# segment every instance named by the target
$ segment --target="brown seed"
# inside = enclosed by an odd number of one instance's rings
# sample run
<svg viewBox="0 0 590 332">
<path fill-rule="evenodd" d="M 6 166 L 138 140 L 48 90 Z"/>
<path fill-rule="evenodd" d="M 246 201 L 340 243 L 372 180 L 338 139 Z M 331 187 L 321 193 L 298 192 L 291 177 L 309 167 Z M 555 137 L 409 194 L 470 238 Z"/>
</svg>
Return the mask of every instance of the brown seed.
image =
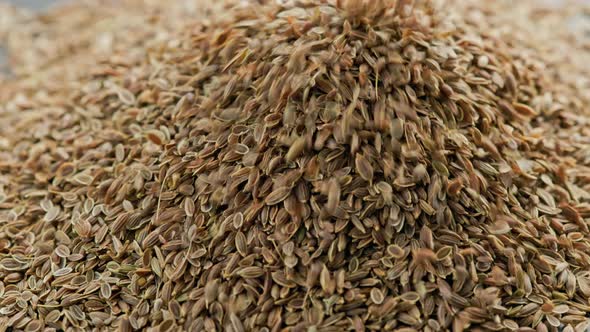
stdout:
<svg viewBox="0 0 590 332">
<path fill-rule="evenodd" d="M 393 258 L 398 259 L 403 257 L 404 255 L 404 250 L 400 247 L 396 245 L 391 245 L 387 247 L 387 253 Z"/>
<path fill-rule="evenodd" d="M 236 248 L 238 251 L 242 256 L 246 256 L 248 251 L 247 246 L 247 240 L 245 236 L 242 232 L 238 232 L 236 233 L 235 242 Z"/>
<path fill-rule="evenodd" d="M 482 68 L 486 67 L 489 63 L 489 58 L 485 55 L 481 55 L 483 56 L 478 57 L 477 61 L 477 65 Z"/>
<path fill-rule="evenodd" d="M 188 6 L 185 2 L 132 1 L 112 2 L 86 1 L 33 16 L 0 4 L 0 40 L 11 56 L 12 75 L 0 78 L 0 321 L 11 330 L 52 330 L 271 331 L 280 330 L 363 331 L 516 330 L 521 331 L 586 330 L 590 286 L 588 161 L 590 157 L 587 46 L 584 29 L 570 22 L 573 13 L 585 13 L 576 3 L 542 12 L 530 1 L 439 2 L 400 0 L 393 7 L 389 1 L 251 1 L 244 7 L 235 0 L 212 2 L 195 0 Z M 552 26 L 568 26 L 567 33 Z"/>
<path fill-rule="evenodd" d="M 452 247 L 450 246 L 443 246 L 436 252 L 436 256 L 437 260 L 441 261 L 448 257 L 450 257 L 452 253 Z"/>
<path fill-rule="evenodd" d="M 291 145 L 288 151 L 285 156 L 285 160 L 289 162 L 293 161 L 301 155 L 305 149 L 306 141 L 305 137 L 298 137 Z"/>
<path fill-rule="evenodd" d="M 328 188 L 328 200 L 326 206 L 326 211 L 331 214 L 333 214 L 339 204 L 341 192 L 340 191 L 340 185 L 337 180 L 338 179 L 333 178 L 329 181 Z"/>
<path fill-rule="evenodd" d="M 194 216 L 195 211 L 195 207 L 194 202 L 191 197 L 188 197 L 184 199 L 184 211 L 186 215 L 190 217 Z"/>
<path fill-rule="evenodd" d="M 416 303 L 420 298 L 419 294 L 415 292 L 406 292 L 399 297 L 404 301 L 412 303 Z"/>
<path fill-rule="evenodd" d="M 384 296 L 380 289 L 376 288 L 372 288 L 370 294 L 371 301 L 376 304 L 380 304 L 383 302 L 384 298 Z"/>
<path fill-rule="evenodd" d="M 166 138 L 162 132 L 158 130 L 150 130 L 145 133 L 147 139 L 153 143 L 157 145 L 161 145 L 165 144 Z"/>
<path fill-rule="evenodd" d="M 122 88 L 118 88 L 120 89 L 117 89 L 117 94 L 119 98 L 124 104 L 131 105 L 135 104 L 135 96 L 128 90 Z"/>
<path fill-rule="evenodd" d="M 532 117 L 537 115 L 537 112 L 529 106 L 521 103 L 514 103 L 513 106 L 516 112 L 517 112 L 521 115 L 528 117 Z"/>
<path fill-rule="evenodd" d="M 70 267 L 66 267 L 59 269 L 54 272 L 53 275 L 56 277 L 58 277 L 66 275 L 72 272 L 72 268 Z"/>
<path fill-rule="evenodd" d="M 101 297 L 105 299 L 109 299 L 111 296 L 112 292 L 110 284 L 106 283 L 102 283 L 100 287 L 100 293 Z"/>
<path fill-rule="evenodd" d="M 56 255 L 63 258 L 70 256 L 70 248 L 64 245 L 59 245 L 55 250 Z"/>
<path fill-rule="evenodd" d="M 264 275 L 264 271 L 262 268 L 253 266 L 251 267 L 246 267 L 242 268 L 237 271 L 236 272 L 237 275 L 246 279 L 256 278 L 260 277 Z"/>
<path fill-rule="evenodd" d="M 561 304 L 563 305 L 558 305 L 553 308 L 553 313 L 558 314 L 564 314 L 568 312 L 569 310 L 569 306 L 565 304 Z"/>
<path fill-rule="evenodd" d="M 335 286 L 334 280 L 331 278 L 331 274 L 330 272 L 325 265 L 321 268 L 320 277 L 319 281 L 323 291 L 327 294 L 331 294 L 334 292 Z"/>
<path fill-rule="evenodd" d="M 448 194 L 452 196 L 456 196 L 459 193 L 463 186 L 463 180 L 460 178 L 456 178 L 454 179 L 449 181 L 447 186 L 447 190 Z"/>
<path fill-rule="evenodd" d="M 67 162 L 60 165 L 60 166 L 56 171 L 56 176 L 61 177 L 66 177 L 74 173 L 76 169 L 75 164 L 73 163 Z"/>
<path fill-rule="evenodd" d="M 243 214 L 241 212 L 237 212 L 239 213 L 234 214 L 233 219 L 233 224 L 234 228 L 239 229 L 242 227 L 244 218 Z"/>
<path fill-rule="evenodd" d="M 366 181 L 371 182 L 373 178 L 373 168 L 369 162 L 363 155 L 359 154 L 357 154 L 355 158 L 355 166 L 357 171 L 361 178 L 362 178 Z"/>
<path fill-rule="evenodd" d="M 238 316 L 233 313 L 230 314 L 230 319 L 232 327 L 235 332 L 244 332 L 245 330 L 245 329 L 242 323 L 238 317 Z"/>
<path fill-rule="evenodd" d="M 415 166 L 412 172 L 412 175 L 415 180 L 420 181 L 424 179 L 427 173 L 427 170 L 425 166 L 421 164 L 419 164 Z"/>
<path fill-rule="evenodd" d="M 58 206 L 52 206 L 47 212 L 44 217 L 44 221 L 49 222 L 51 222 L 55 220 L 59 215 L 61 211 L 60 207 Z"/>
<path fill-rule="evenodd" d="M 498 235 L 503 234 L 510 232 L 510 227 L 506 221 L 501 219 L 499 219 L 492 225 L 489 228 L 490 233 Z"/>
<path fill-rule="evenodd" d="M 391 127 L 392 137 L 398 140 L 399 140 L 403 137 L 404 133 L 404 121 L 399 118 L 395 118 L 397 119 L 393 119 L 391 123 Z"/>
<path fill-rule="evenodd" d="M 125 156 L 125 147 L 121 144 L 117 144 L 115 148 L 115 157 L 117 161 L 121 162 L 124 160 Z"/>
<path fill-rule="evenodd" d="M 266 196 L 265 201 L 266 205 L 275 205 L 280 203 L 286 199 L 290 194 L 291 192 L 291 188 L 289 187 L 284 186 L 276 189 Z"/>
<path fill-rule="evenodd" d="M 26 325 L 25 330 L 27 332 L 33 332 L 41 330 L 41 329 L 43 325 L 41 321 L 39 320 L 32 320 Z"/>
</svg>

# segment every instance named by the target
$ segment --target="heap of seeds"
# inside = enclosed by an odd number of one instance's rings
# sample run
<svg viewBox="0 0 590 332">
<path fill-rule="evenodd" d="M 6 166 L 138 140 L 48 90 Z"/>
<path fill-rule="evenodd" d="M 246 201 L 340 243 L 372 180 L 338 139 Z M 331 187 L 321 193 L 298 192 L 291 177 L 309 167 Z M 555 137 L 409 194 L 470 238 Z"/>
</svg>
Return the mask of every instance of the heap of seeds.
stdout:
<svg viewBox="0 0 590 332">
<path fill-rule="evenodd" d="M 263 1 L 221 12 L 213 23 L 184 19 L 185 26 L 155 45 L 105 58 L 89 70 L 75 69 L 77 89 L 69 81 L 26 83 L 27 77 L 3 84 L 16 95 L 0 94 L 0 267 L 0 325 L 24 330 L 131 329 L 210 331 L 434 331 L 453 330 L 584 331 L 590 324 L 590 168 L 589 85 L 587 40 L 562 40 L 553 46 L 535 44 L 559 35 L 515 21 L 512 27 L 526 26 L 516 34 L 506 29 L 508 1 L 482 7 L 481 1 L 423 1 L 359 0 L 337 1 L 304 0 L 288 2 Z M 518 6 L 523 20 L 565 21 L 565 14 L 535 12 L 530 4 Z M 562 46 L 579 54 L 555 55 Z"/>
</svg>

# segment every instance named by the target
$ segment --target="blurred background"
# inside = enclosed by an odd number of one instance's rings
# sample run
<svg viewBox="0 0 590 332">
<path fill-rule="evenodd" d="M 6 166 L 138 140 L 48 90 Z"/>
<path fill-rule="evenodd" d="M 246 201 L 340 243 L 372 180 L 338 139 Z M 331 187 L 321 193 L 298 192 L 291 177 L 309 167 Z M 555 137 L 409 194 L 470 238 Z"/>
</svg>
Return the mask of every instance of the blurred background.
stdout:
<svg viewBox="0 0 590 332">
<path fill-rule="evenodd" d="M 58 0 L 0 0 L 0 2 L 8 3 L 22 7 L 23 7 L 35 10 L 42 10 L 46 8 L 57 1 Z"/>
<path fill-rule="evenodd" d="M 52 5 L 58 2 L 64 0 L 0 0 L 0 4 L 9 4 L 24 8 L 38 12 L 45 10 Z M 6 55 L 6 53 L 0 44 L 0 72 L 4 66 Z"/>
<path fill-rule="evenodd" d="M 9 27 L 13 25 L 12 23 L 18 20 L 18 15 L 13 14 L 9 9 L 10 5 L 25 9 L 29 16 L 45 12 L 49 8 L 59 3 L 85 1 L 83 0 L 0 0 L 0 82 L 3 75 L 9 74 L 12 71 L 7 64 L 7 58 L 6 49 L 2 47 L 2 43 L 7 41 L 4 38 L 8 35 Z M 590 4 L 590 0 L 534 0 L 539 3 L 539 7 L 548 7 L 561 6 L 566 3 L 577 2 Z M 589 15 L 580 13 L 572 18 L 571 24 L 578 24 L 578 22 L 584 22 L 584 25 L 590 25 Z M 18 55 L 12 54 L 17 61 L 26 62 L 30 60 L 34 54 L 20 51 Z M 159 1 L 164 4 L 167 1 L 176 1 L 183 2 L 180 0 L 137 0 L 137 3 L 156 3 Z M 41 43 L 36 43 L 34 48 L 44 49 L 48 49 L 48 46 Z M 115 4 L 119 0 L 110 0 Z M 193 10 L 199 11 L 199 8 L 193 8 Z M 190 0 L 183 0 L 189 4 Z M 496 1 L 494 0 L 480 0 L 483 1 Z M 11 64 L 16 60 L 11 59 Z M 85 20 L 81 16 L 80 20 Z M 130 21 L 129 24 L 135 24 Z"/>
</svg>

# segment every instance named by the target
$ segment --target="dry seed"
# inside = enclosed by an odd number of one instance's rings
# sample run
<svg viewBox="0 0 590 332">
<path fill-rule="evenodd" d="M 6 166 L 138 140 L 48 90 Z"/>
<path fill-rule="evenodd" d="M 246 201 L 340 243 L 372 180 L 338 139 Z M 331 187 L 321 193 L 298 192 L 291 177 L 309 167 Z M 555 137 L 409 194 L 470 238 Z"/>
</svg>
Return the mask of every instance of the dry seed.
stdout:
<svg viewBox="0 0 590 332">
<path fill-rule="evenodd" d="M 60 207 L 58 206 L 52 206 L 46 213 L 43 219 L 47 222 L 51 222 L 55 220 L 59 215 L 61 211 Z"/>
<path fill-rule="evenodd" d="M 236 274 L 246 279 L 255 278 L 261 277 L 264 273 L 264 272 L 263 268 L 251 266 L 253 267 L 245 267 L 237 271 Z"/>
<path fill-rule="evenodd" d="M 268 205 L 275 205 L 283 201 L 289 196 L 291 192 L 291 188 L 289 187 L 284 186 L 276 189 L 267 195 L 264 202 Z"/>
<path fill-rule="evenodd" d="M 376 304 L 380 304 L 383 302 L 384 298 L 384 296 L 382 292 L 377 288 L 373 288 L 370 293 L 371 301 Z"/>
<path fill-rule="evenodd" d="M 56 277 L 58 277 L 66 275 L 72 272 L 72 268 L 70 267 L 66 267 L 59 269 L 54 272 L 53 275 Z"/>
<path fill-rule="evenodd" d="M 100 293 L 101 297 L 105 299 L 109 299 L 110 298 L 112 293 L 111 286 L 110 284 L 106 283 L 102 283 L 100 286 Z"/>
<path fill-rule="evenodd" d="M 489 58 L 485 55 L 481 55 L 483 56 L 479 56 L 477 60 L 477 65 L 482 68 L 486 67 L 489 63 Z"/>
<path fill-rule="evenodd" d="M 125 147 L 121 144 L 117 144 L 115 147 L 115 157 L 117 161 L 122 162 L 125 158 Z"/>
<path fill-rule="evenodd" d="M 129 105 L 133 105 L 135 102 L 135 96 L 128 90 L 121 88 L 120 88 L 116 91 L 119 98 L 123 103 Z"/>
<path fill-rule="evenodd" d="M 59 245 L 55 250 L 56 255 L 63 258 L 70 256 L 70 248 L 65 245 Z"/>
<path fill-rule="evenodd" d="M 360 154 L 357 154 L 355 158 L 355 165 L 356 169 L 360 176 L 362 178 L 366 181 L 370 182 L 373 178 L 373 168 L 369 162 L 365 157 Z"/>
<path fill-rule="evenodd" d="M 387 253 L 393 258 L 398 259 L 403 257 L 404 255 L 404 250 L 400 247 L 396 245 L 391 245 L 387 247 Z"/>
<path fill-rule="evenodd" d="M 298 157 L 299 157 L 305 148 L 306 142 L 305 137 L 298 137 L 292 144 L 285 156 L 285 160 L 288 161 L 293 161 Z"/>
<path fill-rule="evenodd" d="M 242 232 L 238 232 L 236 233 L 235 242 L 236 248 L 239 253 L 243 256 L 247 256 L 247 240 L 245 236 Z"/>
<path fill-rule="evenodd" d="M 341 194 L 340 190 L 340 186 L 337 180 L 338 179 L 333 178 L 329 181 L 328 190 L 328 200 L 326 205 L 326 209 L 328 213 L 332 214 L 336 209 L 340 200 L 340 196 Z"/>
<path fill-rule="evenodd" d="M 124 1 L 122 7 L 90 1 L 35 18 L 2 20 L 2 16 L 19 17 L 10 9 L 0 9 L 0 22 L 15 22 L 16 38 L 0 38 L 17 54 L 25 49 L 28 56 L 14 57 L 15 78 L 0 78 L 0 149 L 2 153 L 0 188 L 0 247 L 0 320 L 6 317 L 12 330 L 74 329 L 129 330 L 153 327 L 162 330 L 274 330 L 286 327 L 316 326 L 320 330 L 520 330 L 583 329 L 590 287 L 587 217 L 588 111 L 589 99 L 582 78 L 588 76 L 586 37 L 567 21 L 577 6 L 540 15 L 533 2 L 454 2 L 443 8 L 432 2 L 345 1 L 257 2 L 245 9 L 234 0 L 193 4 Z M 568 25 L 568 31 L 546 27 Z M 195 19 L 196 10 L 209 16 Z"/>
</svg>

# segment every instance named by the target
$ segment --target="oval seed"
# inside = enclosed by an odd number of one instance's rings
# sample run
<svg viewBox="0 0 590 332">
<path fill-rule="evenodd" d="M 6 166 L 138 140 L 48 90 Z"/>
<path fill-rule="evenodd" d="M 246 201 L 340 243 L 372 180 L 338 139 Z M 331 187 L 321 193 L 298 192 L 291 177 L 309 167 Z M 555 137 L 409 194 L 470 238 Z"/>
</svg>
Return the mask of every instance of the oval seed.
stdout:
<svg viewBox="0 0 590 332">
<path fill-rule="evenodd" d="M 369 161 L 361 154 L 357 154 L 355 158 L 355 166 L 358 173 L 365 181 L 371 182 L 373 178 L 373 168 Z"/>
<path fill-rule="evenodd" d="M 46 213 L 44 217 L 44 221 L 48 222 L 52 222 L 53 221 L 57 218 L 61 211 L 60 207 L 58 206 L 52 206 Z"/>
<path fill-rule="evenodd" d="M 55 250 L 56 255 L 63 258 L 70 256 L 70 250 L 67 246 L 63 245 L 59 245 Z"/>
<path fill-rule="evenodd" d="M 370 294 L 371 301 L 376 304 L 381 304 L 384 300 L 384 296 L 380 289 L 376 288 L 372 288 Z"/>
<path fill-rule="evenodd" d="M 396 245 L 391 245 L 387 247 L 387 252 L 392 258 L 397 259 L 401 258 L 403 257 L 405 253 L 403 249 L 400 247 Z"/>
<path fill-rule="evenodd" d="M 290 195 L 291 191 L 291 187 L 284 186 L 276 189 L 269 194 L 265 199 L 265 203 L 268 205 L 275 205 L 282 202 L 283 201 Z"/>
</svg>

